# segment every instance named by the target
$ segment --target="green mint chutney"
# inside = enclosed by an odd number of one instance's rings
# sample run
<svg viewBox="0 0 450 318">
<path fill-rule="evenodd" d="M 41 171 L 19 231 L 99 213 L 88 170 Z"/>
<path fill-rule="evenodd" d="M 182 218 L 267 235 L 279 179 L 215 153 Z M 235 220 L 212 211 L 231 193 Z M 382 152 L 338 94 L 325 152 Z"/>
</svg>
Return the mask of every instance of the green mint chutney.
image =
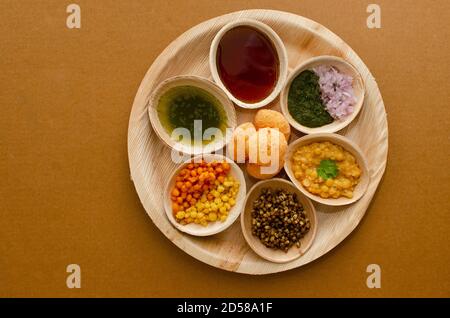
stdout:
<svg viewBox="0 0 450 318">
<path fill-rule="evenodd" d="M 203 134 L 207 128 L 219 128 L 224 135 L 227 125 L 227 116 L 220 101 L 210 93 L 203 89 L 198 87 L 185 85 L 173 87 L 166 91 L 160 98 L 157 107 L 158 116 L 162 125 L 167 132 L 171 134 L 175 128 L 185 128 L 189 130 L 191 137 L 191 143 L 199 143 L 206 144 L 212 141 L 208 140 L 203 141 Z M 201 135 L 199 140 L 194 140 L 194 120 L 202 120 L 202 128 Z"/>
<path fill-rule="evenodd" d="M 293 81 L 289 89 L 288 98 L 288 108 L 289 112 L 294 119 L 302 125 L 311 128 L 320 127 L 333 122 L 333 118 L 326 110 L 321 99 L 321 93 L 319 83 L 319 78 L 313 71 L 305 70 L 298 75 Z"/>
</svg>

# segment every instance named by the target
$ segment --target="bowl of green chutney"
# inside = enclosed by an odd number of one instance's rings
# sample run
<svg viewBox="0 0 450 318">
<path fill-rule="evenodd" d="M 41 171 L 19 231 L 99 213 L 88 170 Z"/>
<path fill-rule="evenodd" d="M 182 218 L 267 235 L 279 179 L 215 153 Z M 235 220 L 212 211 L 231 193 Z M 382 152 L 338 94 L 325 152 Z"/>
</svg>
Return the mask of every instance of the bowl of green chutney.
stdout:
<svg viewBox="0 0 450 318">
<path fill-rule="evenodd" d="M 220 87 L 208 79 L 196 76 L 178 76 L 167 79 L 158 85 L 149 98 L 148 112 L 151 124 L 158 137 L 168 146 L 174 150 L 187 154 L 196 155 L 215 152 L 221 149 L 230 141 L 232 131 L 236 126 L 236 115 L 234 105 Z"/>
</svg>

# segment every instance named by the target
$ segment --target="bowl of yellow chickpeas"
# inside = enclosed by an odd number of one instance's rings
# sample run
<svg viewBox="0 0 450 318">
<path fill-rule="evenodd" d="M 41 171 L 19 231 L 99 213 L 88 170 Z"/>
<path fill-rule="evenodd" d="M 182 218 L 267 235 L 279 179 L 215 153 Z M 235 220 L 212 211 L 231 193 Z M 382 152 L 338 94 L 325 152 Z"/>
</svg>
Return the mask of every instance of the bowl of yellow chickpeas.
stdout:
<svg viewBox="0 0 450 318">
<path fill-rule="evenodd" d="M 168 179 L 164 193 L 164 208 L 169 221 L 179 230 L 190 235 L 201 236 L 209 236 L 223 231 L 233 224 L 240 214 L 246 195 L 246 188 L 245 179 L 242 171 L 236 163 L 227 157 L 217 154 L 204 154 L 185 161 L 176 168 Z"/>
<path fill-rule="evenodd" d="M 350 204 L 360 199 L 364 194 L 367 189 L 370 179 L 368 167 L 365 157 L 361 150 L 357 145 L 347 138 L 338 134 L 328 133 L 315 134 L 307 135 L 298 139 L 289 145 L 287 153 L 284 167 L 287 174 L 293 183 L 298 187 L 301 192 L 314 201 L 327 205 L 338 206 Z"/>
</svg>

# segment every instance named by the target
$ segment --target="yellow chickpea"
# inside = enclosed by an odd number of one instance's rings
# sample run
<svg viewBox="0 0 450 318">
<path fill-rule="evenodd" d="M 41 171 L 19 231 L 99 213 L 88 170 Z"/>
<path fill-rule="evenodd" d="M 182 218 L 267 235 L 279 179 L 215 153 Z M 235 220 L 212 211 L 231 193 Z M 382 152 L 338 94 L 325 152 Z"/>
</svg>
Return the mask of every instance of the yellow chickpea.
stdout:
<svg viewBox="0 0 450 318">
<path fill-rule="evenodd" d="M 210 213 L 208 217 L 209 221 L 213 222 L 217 220 L 217 214 L 215 213 Z"/>
<path fill-rule="evenodd" d="M 300 147 L 295 151 L 292 157 L 292 169 L 295 176 L 307 190 L 324 198 L 332 197 L 333 198 L 338 198 L 342 196 L 352 198 L 354 187 L 358 184 L 361 171 L 354 156 L 342 147 L 331 143 L 327 142 L 317 142 Z M 334 160 L 338 168 L 338 176 L 334 178 L 323 179 L 317 172 L 317 168 L 321 163 L 322 160 Z"/>
<path fill-rule="evenodd" d="M 353 192 L 349 190 L 344 190 L 343 193 L 343 195 L 347 197 L 348 198 L 352 198 L 353 196 Z"/>
<path fill-rule="evenodd" d="M 342 182 L 342 187 L 345 189 L 347 189 L 351 187 L 351 181 L 348 179 L 344 179 Z"/>
</svg>

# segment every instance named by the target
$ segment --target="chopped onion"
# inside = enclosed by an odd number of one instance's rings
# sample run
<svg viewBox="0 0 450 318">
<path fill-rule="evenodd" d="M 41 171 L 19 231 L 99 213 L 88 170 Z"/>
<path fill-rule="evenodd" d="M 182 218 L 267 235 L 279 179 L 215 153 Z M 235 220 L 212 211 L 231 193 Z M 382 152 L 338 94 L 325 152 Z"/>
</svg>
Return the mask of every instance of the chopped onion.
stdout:
<svg viewBox="0 0 450 318">
<path fill-rule="evenodd" d="M 352 86 L 353 78 L 352 76 L 345 74 L 339 72 L 335 67 L 326 65 L 321 65 L 312 69 L 319 77 L 319 83 L 321 91 L 321 98 L 329 114 L 336 119 L 342 119 L 351 114 L 354 110 L 354 106 L 356 102 Z"/>
</svg>

